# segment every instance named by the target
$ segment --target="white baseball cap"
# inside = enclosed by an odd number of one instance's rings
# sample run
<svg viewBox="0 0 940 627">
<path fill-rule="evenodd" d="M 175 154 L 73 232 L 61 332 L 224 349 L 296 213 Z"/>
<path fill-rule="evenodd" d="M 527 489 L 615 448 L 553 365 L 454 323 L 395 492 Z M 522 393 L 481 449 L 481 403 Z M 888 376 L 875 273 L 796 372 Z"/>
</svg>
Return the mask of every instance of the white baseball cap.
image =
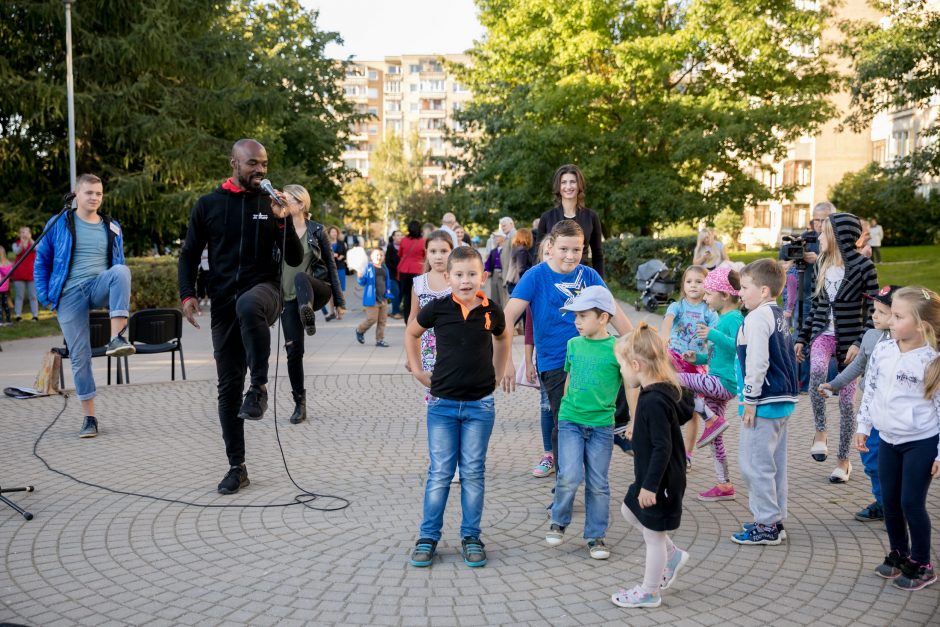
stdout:
<svg viewBox="0 0 940 627">
<path fill-rule="evenodd" d="M 576 296 L 569 299 L 560 310 L 563 312 L 572 312 L 583 311 L 596 308 L 613 316 L 616 312 L 616 304 L 612 293 L 605 287 L 601 285 L 594 285 L 583 288 Z"/>
</svg>

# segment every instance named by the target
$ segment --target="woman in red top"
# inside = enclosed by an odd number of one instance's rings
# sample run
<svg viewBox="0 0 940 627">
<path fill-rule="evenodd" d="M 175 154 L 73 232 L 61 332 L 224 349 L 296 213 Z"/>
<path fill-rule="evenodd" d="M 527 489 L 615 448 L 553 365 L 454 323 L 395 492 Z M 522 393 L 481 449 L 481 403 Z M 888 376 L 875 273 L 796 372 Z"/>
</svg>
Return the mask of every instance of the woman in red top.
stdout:
<svg viewBox="0 0 940 627">
<path fill-rule="evenodd" d="M 425 271 L 424 265 L 425 257 L 424 239 L 421 232 L 421 223 L 413 219 L 408 225 L 408 234 L 401 241 L 399 249 L 400 259 L 398 266 L 399 280 L 403 304 L 402 313 L 406 325 L 410 319 L 412 290 L 414 278 Z"/>
<path fill-rule="evenodd" d="M 33 322 L 38 321 L 38 302 L 34 279 L 35 251 L 27 252 L 33 243 L 29 227 L 23 226 L 19 232 L 19 239 L 12 245 L 16 257 L 15 261 L 19 261 L 23 257 L 27 257 L 12 274 L 11 278 L 15 288 L 15 296 L 14 305 L 16 321 L 20 321 L 24 299 L 28 298 Z"/>
</svg>

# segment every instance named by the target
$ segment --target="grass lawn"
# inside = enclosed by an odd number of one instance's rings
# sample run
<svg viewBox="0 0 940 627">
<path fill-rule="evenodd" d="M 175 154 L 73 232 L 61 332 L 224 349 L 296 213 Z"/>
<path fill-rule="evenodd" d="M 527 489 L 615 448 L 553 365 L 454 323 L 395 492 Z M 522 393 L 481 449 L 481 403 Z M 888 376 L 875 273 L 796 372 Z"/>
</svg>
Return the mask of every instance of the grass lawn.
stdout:
<svg viewBox="0 0 940 627">
<path fill-rule="evenodd" d="M 61 336 L 61 331 L 54 313 L 41 308 L 39 314 L 39 322 L 33 322 L 30 314 L 26 314 L 23 320 L 17 323 L 7 326 L 0 327 L 0 342 L 9 341 L 17 339 L 53 336 Z"/>
<path fill-rule="evenodd" d="M 927 246 L 893 247 L 882 248 L 882 263 L 877 265 L 879 284 L 914 285 L 926 287 L 936 292 L 940 292 L 940 245 Z M 769 250 L 758 253 L 730 253 L 731 260 L 748 263 L 759 258 L 769 257 L 777 258 L 778 250 Z"/>
</svg>

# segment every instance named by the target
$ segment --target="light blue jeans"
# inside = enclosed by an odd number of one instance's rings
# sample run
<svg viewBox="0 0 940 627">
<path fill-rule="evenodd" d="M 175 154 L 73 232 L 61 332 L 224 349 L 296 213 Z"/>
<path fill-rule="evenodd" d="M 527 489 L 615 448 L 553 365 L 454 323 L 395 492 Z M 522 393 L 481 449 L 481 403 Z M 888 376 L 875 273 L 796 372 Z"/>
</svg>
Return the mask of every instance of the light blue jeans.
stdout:
<svg viewBox="0 0 940 627">
<path fill-rule="evenodd" d="M 69 357 L 78 400 L 88 400 L 95 397 L 96 389 L 91 364 L 91 354 L 89 320 L 89 310 L 108 306 L 111 317 L 127 317 L 129 313 L 129 303 L 131 284 L 131 273 L 126 265 L 115 265 L 93 278 L 87 280 L 68 292 L 61 295 L 57 309 L 57 317 L 69 350 Z"/>
<path fill-rule="evenodd" d="M 428 440 L 430 462 L 425 490 L 422 521 L 420 527 L 420 537 L 440 541 L 444 514 L 454 474 L 459 462 L 462 518 L 460 532 L 462 538 L 479 537 L 484 499 L 484 477 L 486 454 L 495 419 L 495 407 L 493 395 L 474 401 L 460 401 L 431 397 L 428 402 L 427 418 Z"/>
<path fill-rule="evenodd" d="M 558 474 L 552 510 L 552 522 L 566 528 L 571 522 L 574 498 L 581 483 L 585 482 L 585 505 L 586 511 L 584 539 L 605 538 L 609 520 L 610 492 L 608 474 L 613 444 L 613 426 L 593 427 L 562 420 L 558 424 Z"/>
</svg>

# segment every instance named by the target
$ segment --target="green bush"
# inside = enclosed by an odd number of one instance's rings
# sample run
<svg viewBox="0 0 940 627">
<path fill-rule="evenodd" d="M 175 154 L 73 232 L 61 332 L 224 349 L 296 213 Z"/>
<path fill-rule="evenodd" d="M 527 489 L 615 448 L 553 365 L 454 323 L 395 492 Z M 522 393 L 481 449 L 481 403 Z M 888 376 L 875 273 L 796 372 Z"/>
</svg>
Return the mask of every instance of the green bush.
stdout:
<svg viewBox="0 0 940 627">
<path fill-rule="evenodd" d="M 634 286 L 636 272 L 639 265 L 651 259 L 659 259 L 669 263 L 666 259 L 678 257 L 682 260 L 682 265 L 690 265 L 696 243 L 696 235 L 656 239 L 649 237 L 616 238 L 605 240 L 604 245 L 605 272 L 611 279 L 624 286 Z"/>
<path fill-rule="evenodd" d="M 179 293 L 177 275 L 177 258 L 172 256 L 160 257 L 130 257 L 125 260 L 131 272 L 132 280 L 130 307 L 132 312 L 144 309 L 159 308 L 179 308 Z"/>
</svg>

